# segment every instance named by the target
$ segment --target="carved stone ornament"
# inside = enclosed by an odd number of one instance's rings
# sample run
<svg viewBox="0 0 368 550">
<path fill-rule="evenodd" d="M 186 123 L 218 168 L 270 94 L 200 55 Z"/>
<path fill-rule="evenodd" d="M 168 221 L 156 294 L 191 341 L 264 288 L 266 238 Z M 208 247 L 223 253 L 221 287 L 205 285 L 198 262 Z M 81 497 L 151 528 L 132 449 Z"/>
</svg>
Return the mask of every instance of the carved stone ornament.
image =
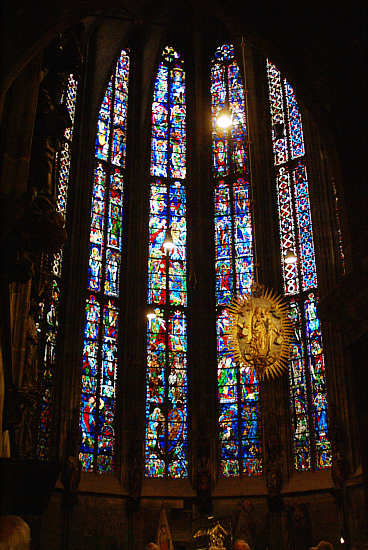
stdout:
<svg viewBox="0 0 368 550">
<path fill-rule="evenodd" d="M 282 298 L 259 283 L 254 283 L 250 293 L 244 295 L 233 301 L 229 309 L 231 314 L 230 334 L 231 338 L 230 344 L 232 348 L 234 357 L 238 362 L 255 368 L 259 379 L 272 378 L 282 374 L 287 367 L 292 331 L 292 324 L 288 316 L 288 309 Z"/>
</svg>

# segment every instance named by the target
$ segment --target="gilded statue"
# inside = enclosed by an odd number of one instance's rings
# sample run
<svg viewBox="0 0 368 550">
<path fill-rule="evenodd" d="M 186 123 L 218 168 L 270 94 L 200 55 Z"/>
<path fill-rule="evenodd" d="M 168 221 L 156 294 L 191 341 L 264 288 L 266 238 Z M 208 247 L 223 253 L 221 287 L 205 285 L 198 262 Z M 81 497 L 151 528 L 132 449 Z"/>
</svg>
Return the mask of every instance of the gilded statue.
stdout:
<svg viewBox="0 0 368 550">
<path fill-rule="evenodd" d="M 287 312 L 287 307 L 280 298 L 271 291 L 264 289 L 263 285 L 255 284 L 252 287 L 252 292 L 234 301 L 229 309 L 232 315 L 231 330 L 232 346 L 236 359 L 245 365 L 254 367 L 260 379 L 281 373 L 286 363 L 289 352 L 289 344 L 292 331 L 292 327 Z"/>
<path fill-rule="evenodd" d="M 209 550 L 226 550 L 225 543 L 225 539 L 228 534 L 226 530 L 222 527 L 220 523 L 217 523 L 213 528 L 209 530 L 209 540 L 210 544 L 209 546 Z"/>
</svg>

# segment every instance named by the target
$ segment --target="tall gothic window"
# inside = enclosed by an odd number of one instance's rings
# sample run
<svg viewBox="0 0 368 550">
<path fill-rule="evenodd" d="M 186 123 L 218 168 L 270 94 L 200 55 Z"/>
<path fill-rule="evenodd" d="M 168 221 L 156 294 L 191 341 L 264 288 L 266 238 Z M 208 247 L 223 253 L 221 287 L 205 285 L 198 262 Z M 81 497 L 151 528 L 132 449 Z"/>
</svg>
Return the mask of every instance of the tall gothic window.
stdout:
<svg viewBox="0 0 368 550">
<path fill-rule="evenodd" d="M 85 319 L 82 372 L 81 411 L 80 421 L 82 434 L 82 443 L 80 451 L 80 460 L 84 471 L 112 472 L 116 442 L 115 435 L 116 385 L 118 369 L 119 291 L 120 270 L 123 246 L 123 205 L 125 181 L 128 91 L 129 71 L 129 51 L 122 50 L 106 90 L 98 116 L 94 177 L 92 187 L 88 280 L 85 307 Z"/>
<path fill-rule="evenodd" d="M 183 478 L 188 476 L 187 441 L 187 272 L 186 257 L 186 114 L 184 62 L 181 56 L 172 46 L 166 46 L 163 51 L 155 82 L 152 109 L 152 129 L 150 172 L 151 178 L 150 193 L 148 279 L 148 306 L 154 310 L 155 317 L 148 321 L 147 335 L 145 473 L 147 477 Z M 171 249 L 165 249 L 165 239 L 173 242 Z"/>
<path fill-rule="evenodd" d="M 232 358 L 230 353 L 228 329 L 230 319 L 227 307 L 234 298 L 250 291 L 254 276 L 253 242 L 249 171 L 248 136 L 244 87 L 238 64 L 235 58 L 234 47 L 230 44 L 224 44 L 216 50 L 211 66 L 212 142 L 212 184 L 214 189 L 215 231 L 215 253 L 217 328 L 218 388 L 219 412 L 220 474 L 225 477 L 244 475 L 252 476 L 260 474 L 262 469 L 259 404 L 259 386 L 253 368 L 237 364 Z M 225 108 L 230 109 L 232 116 L 232 125 L 229 133 L 218 131 L 216 124 L 216 116 Z"/>
<path fill-rule="evenodd" d="M 309 195 L 307 169 L 301 113 L 292 87 L 271 62 L 267 60 L 267 65 L 274 159 L 278 205 L 282 271 L 283 275 L 284 293 L 290 303 L 290 316 L 295 326 L 295 333 L 289 369 L 289 384 L 294 460 L 296 470 L 322 469 L 331 466 L 331 454 L 327 431 L 327 401 L 325 367 L 321 329 L 317 310 L 318 298 L 318 286 Z M 294 253 L 298 261 L 288 264 L 287 257 Z"/>
<path fill-rule="evenodd" d="M 41 388 L 40 420 L 38 428 L 37 443 L 37 457 L 42 460 L 49 459 L 50 448 L 54 410 L 53 405 L 55 399 L 56 349 L 58 335 L 63 255 L 62 249 L 51 257 L 46 257 L 42 260 L 49 263 L 47 267 L 51 272 L 51 281 L 44 294 L 44 298 L 39 304 L 39 308 L 36 325 L 39 336 L 39 346 L 40 368 L 39 376 Z M 67 107 L 72 125 L 65 130 L 60 149 L 56 156 L 56 210 L 66 219 L 71 159 L 71 152 L 78 82 L 74 75 L 70 74 L 67 81 L 66 86 L 61 98 L 61 103 Z"/>
</svg>

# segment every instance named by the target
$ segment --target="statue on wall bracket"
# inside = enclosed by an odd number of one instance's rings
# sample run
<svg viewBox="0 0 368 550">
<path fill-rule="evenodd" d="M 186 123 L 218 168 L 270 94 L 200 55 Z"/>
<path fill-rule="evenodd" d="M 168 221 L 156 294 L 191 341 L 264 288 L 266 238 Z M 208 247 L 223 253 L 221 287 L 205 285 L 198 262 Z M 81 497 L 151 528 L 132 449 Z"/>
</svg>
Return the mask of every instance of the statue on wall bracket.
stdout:
<svg viewBox="0 0 368 550">
<path fill-rule="evenodd" d="M 293 329 L 291 321 L 288 315 L 288 305 L 271 289 L 266 289 L 264 285 L 254 282 L 249 293 L 234 299 L 229 308 L 231 316 L 230 331 L 230 345 L 235 359 L 242 364 L 253 367 L 259 380 L 268 379 L 281 375 L 287 366 L 290 350 L 290 345 Z"/>
</svg>

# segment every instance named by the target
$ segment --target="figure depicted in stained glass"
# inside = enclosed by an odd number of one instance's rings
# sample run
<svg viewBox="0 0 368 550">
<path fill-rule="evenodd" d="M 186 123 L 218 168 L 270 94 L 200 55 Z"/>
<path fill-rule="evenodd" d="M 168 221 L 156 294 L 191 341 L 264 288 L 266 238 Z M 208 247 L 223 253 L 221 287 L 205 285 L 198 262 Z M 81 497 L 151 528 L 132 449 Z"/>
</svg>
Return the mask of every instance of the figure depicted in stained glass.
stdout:
<svg viewBox="0 0 368 550">
<path fill-rule="evenodd" d="M 117 350 L 119 315 L 117 303 L 107 298 L 112 297 L 118 298 L 122 248 L 123 214 L 123 180 L 126 157 L 126 140 L 129 67 L 129 54 L 123 49 L 117 62 L 104 96 L 98 118 L 96 141 L 96 165 L 91 210 L 90 247 L 88 278 L 88 287 L 91 291 L 87 304 L 85 337 L 83 357 L 83 377 L 81 407 L 81 427 L 84 434 L 80 457 L 84 471 L 112 472 L 115 448 L 114 421 L 115 405 L 115 383 L 117 376 Z"/>
<path fill-rule="evenodd" d="M 249 172 L 247 146 L 247 129 L 244 88 L 238 64 L 235 59 L 234 47 L 230 44 L 225 44 L 216 49 L 211 70 L 211 90 L 213 141 L 213 172 L 215 187 L 215 207 L 216 301 L 220 308 L 229 305 L 235 294 L 249 292 L 253 279 L 253 261 L 251 212 L 249 196 L 249 182 L 245 179 Z M 221 474 L 227 476 L 259 474 L 261 470 L 261 462 L 258 457 L 259 453 L 258 391 L 251 389 L 251 385 L 257 386 L 257 380 L 246 381 L 238 365 L 234 363 L 227 357 L 230 353 L 229 340 L 229 315 L 223 308 L 219 313 L 217 324 L 218 370 L 219 375 L 218 394 L 221 408 L 219 417 L 220 435 Z M 227 106 L 232 114 L 232 127 L 228 132 L 218 131 L 216 124 L 216 115 Z M 252 409 L 243 417 L 241 426 L 238 425 L 240 411 L 245 402 L 252 403 Z M 253 447 L 255 458 L 250 468 L 244 461 L 248 451 Z"/>
<path fill-rule="evenodd" d="M 148 286 L 148 303 L 154 307 L 159 305 L 161 309 L 156 309 L 156 318 L 150 321 L 148 328 L 147 351 L 146 463 L 145 472 L 149 477 L 187 477 L 186 440 L 186 379 L 185 360 L 179 360 L 179 354 L 186 354 L 186 330 L 185 311 L 175 311 L 176 305 L 185 308 L 187 303 L 186 270 L 186 193 L 185 189 L 186 161 L 186 134 L 185 75 L 181 56 L 169 45 L 163 52 L 163 59 L 159 66 L 155 82 L 152 109 L 151 176 L 155 177 L 151 183 L 149 235 Z M 174 245 L 170 251 L 166 251 L 163 245 L 168 228 Z"/>
</svg>

